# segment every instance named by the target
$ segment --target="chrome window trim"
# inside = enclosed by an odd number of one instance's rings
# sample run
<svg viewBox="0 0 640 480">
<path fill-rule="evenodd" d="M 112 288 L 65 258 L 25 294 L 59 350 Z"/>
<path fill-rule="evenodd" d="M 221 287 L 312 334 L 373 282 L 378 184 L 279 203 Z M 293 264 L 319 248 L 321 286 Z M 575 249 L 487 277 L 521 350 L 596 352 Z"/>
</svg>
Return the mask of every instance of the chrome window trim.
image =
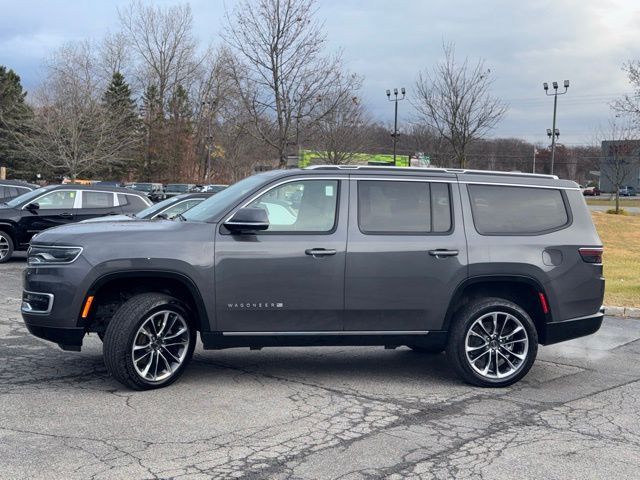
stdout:
<svg viewBox="0 0 640 480">
<path fill-rule="evenodd" d="M 46 311 L 29 309 L 25 309 L 23 306 L 23 302 L 21 302 L 21 312 L 30 314 L 43 315 L 47 315 L 51 313 L 54 301 L 54 295 L 50 293 L 38 292 L 23 290 L 23 294 L 26 293 L 36 295 L 40 295 L 45 296 L 49 298 L 48 306 Z"/>
<path fill-rule="evenodd" d="M 34 245 L 30 245 L 27 251 L 27 267 L 33 266 L 40 267 L 48 266 L 67 265 L 75 262 L 82 254 L 84 250 L 84 247 L 71 245 L 64 246 L 60 246 L 41 244 Z M 40 248 L 62 249 L 66 249 L 71 248 L 80 249 L 77 255 L 71 261 L 63 262 L 53 262 L 45 263 L 34 265 L 29 264 L 28 260 L 31 249 L 33 246 Z"/>
<path fill-rule="evenodd" d="M 291 336 L 318 335 L 339 336 L 368 335 L 426 335 L 430 333 L 430 331 L 415 330 L 401 331 L 386 331 L 382 330 L 374 331 L 367 331 L 352 331 L 246 331 L 233 331 L 219 332 L 224 336 Z"/>
</svg>

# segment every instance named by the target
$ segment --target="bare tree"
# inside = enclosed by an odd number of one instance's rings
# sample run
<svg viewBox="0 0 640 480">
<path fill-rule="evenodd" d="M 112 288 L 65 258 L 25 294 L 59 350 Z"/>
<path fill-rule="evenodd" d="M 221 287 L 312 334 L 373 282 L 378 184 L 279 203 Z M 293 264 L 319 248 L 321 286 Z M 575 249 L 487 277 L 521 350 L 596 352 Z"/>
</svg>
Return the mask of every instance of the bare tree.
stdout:
<svg viewBox="0 0 640 480">
<path fill-rule="evenodd" d="M 607 128 L 598 134 L 602 141 L 603 155 L 603 161 L 601 164 L 601 175 L 608 180 L 614 189 L 615 201 L 615 213 L 620 214 L 620 199 L 619 190 L 624 185 L 631 173 L 634 161 L 638 163 L 638 140 L 634 140 L 634 130 L 629 119 L 619 118 L 615 118 L 609 121 Z"/>
<path fill-rule="evenodd" d="M 637 61 L 630 61 L 623 66 L 623 69 L 627 74 L 628 79 L 631 86 L 634 91 L 632 94 L 627 94 L 613 102 L 612 106 L 613 110 L 620 114 L 629 116 L 637 126 L 640 124 L 640 61 L 636 60 Z"/>
<path fill-rule="evenodd" d="M 127 39 L 123 33 L 119 32 L 114 34 L 108 32 L 97 46 L 98 57 L 97 62 L 99 73 L 102 79 L 107 82 L 117 73 L 121 73 L 128 77 L 133 66 L 129 58 L 130 50 Z"/>
<path fill-rule="evenodd" d="M 119 162 L 122 154 L 133 147 L 138 137 L 128 132 L 130 126 L 107 112 L 100 99 L 99 79 L 95 69 L 95 61 L 91 54 L 91 45 L 84 43 L 66 45 L 54 54 L 48 66 L 48 75 L 46 80 L 36 93 L 36 104 L 28 135 L 19 135 L 18 140 L 23 149 L 34 159 L 75 179 L 78 175 L 89 172 L 97 166 L 105 167 L 112 163 Z"/>
<path fill-rule="evenodd" d="M 342 69 L 340 57 L 329 58 L 321 53 L 326 41 L 322 24 L 315 20 L 315 0 L 243 0 L 232 13 L 227 13 L 224 39 L 237 60 L 230 63 L 230 69 L 245 108 L 252 118 L 251 133 L 276 151 L 281 169 L 286 166 L 288 147 L 292 142 L 295 132 L 295 120 L 311 125 L 334 108 L 335 104 L 323 100 L 335 86 L 336 79 L 345 78 L 334 73 Z"/>
<path fill-rule="evenodd" d="M 468 146 L 475 140 L 480 138 L 493 128 L 506 112 L 506 106 L 499 100 L 491 96 L 490 91 L 492 83 L 491 72 L 485 66 L 484 61 L 480 60 L 473 67 L 466 58 L 462 63 L 456 62 L 454 44 L 444 44 L 443 49 L 445 57 L 443 61 L 430 71 L 426 70 L 419 74 L 415 87 L 415 99 L 414 104 L 423 122 L 436 130 L 450 144 L 457 164 L 462 168 L 466 167 Z"/>
<path fill-rule="evenodd" d="M 321 102 L 326 103 L 321 107 L 326 113 L 315 122 L 310 132 L 314 153 L 329 164 L 347 164 L 354 158 L 354 154 L 361 152 L 365 149 L 367 143 L 366 126 L 371 123 L 361 98 L 356 95 L 361 86 L 362 80 L 353 74 L 349 82 L 337 81 L 338 90 L 323 98 Z M 350 85 L 352 89 L 346 92 L 342 85 Z M 295 144 L 299 144 L 298 138 Z"/>
<path fill-rule="evenodd" d="M 202 59 L 196 55 L 196 43 L 192 34 L 193 17 L 190 6 L 186 4 L 164 8 L 145 4 L 139 0 L 135 0 L 126 8 L 118 12 L 123 34 L 128 41 L 133 53 L 137 56 L 139 84 L 141 91 L 150 85 L 156 85 L 158 89 L 159 101 L 162 108 L 166 108 L 174 88 L 178 85 L 189 88 Z"/>
</svg>

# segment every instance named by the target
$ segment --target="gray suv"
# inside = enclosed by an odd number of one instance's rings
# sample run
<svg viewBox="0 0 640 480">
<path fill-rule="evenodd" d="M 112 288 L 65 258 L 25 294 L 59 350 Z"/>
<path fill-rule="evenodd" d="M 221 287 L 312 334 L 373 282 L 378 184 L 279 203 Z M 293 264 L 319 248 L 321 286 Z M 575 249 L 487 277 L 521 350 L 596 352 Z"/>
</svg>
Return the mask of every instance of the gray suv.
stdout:
<svg viewBox="0 0 640 480">
<path fill-rule="evenodd" d="M 603 320 L 602 246 L 578 185 L 553 176 L 444 169 L 320 166 L 301 170 L 273 171 L 252 176 L 218 193 L 174 220 L 77 224 L 51 229 L 37 235 L 32 241 L 24 281 L 22 315 L 31 334 L 58 343 L 64 350 L 81 350 L 84 335 L 95 331 L 103 341 L 105 365 L 115 378 L 133 390 L 166 387 L 180 376 L 192 357 L 198 331 L 205 350 L 238 347 L 353 345 L 407 346 L 421 354 L 445 353 L 458 374 L 470 384 L 489 387 L 508 386 L 525 376 L 534 362 L 539 344 L 545 345 L 595 333 Z"/>
</svg>

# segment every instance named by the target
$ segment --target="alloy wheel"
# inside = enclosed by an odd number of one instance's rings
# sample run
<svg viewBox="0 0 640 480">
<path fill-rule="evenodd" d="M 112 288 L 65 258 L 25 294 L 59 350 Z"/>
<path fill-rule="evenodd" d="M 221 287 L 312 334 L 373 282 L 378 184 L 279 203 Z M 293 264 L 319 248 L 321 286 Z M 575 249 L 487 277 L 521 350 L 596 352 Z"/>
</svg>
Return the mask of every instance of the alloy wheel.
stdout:
<svg viewBox="0 0 640 480">
<path fill-rule="evenodd" d="M 172 376 L 179 368 L 185 360 L 190 344 L 190 334 L 189 327 L 185 319 L 178 313 L 172 310 L 162 310 L 152 314 L 143 322 L 136 333 L 132 347 L 132 356 L 134 368 L 139 376 L 149 382 L 161 382 Z"/>
<path fill-rule="evenodd" d="M 475 372 L 483 377 L 494 380 L 507 378 L 516 374 L 526 362 L 529 352 L 529 340 L 527 332 L 523 324 L 515 315 L 502 311 L 495 311 L 482 315 L 473 322 L 467 332 L 465 340 L 465 352 L 468 363 Z"/>
<path fill-rule="evenodd" d="M 5 258 L 8 253 L 10 248 L 8 239 L 3 235 L 0 235 L 0 259 L 1 259 Z"/>
</svg>

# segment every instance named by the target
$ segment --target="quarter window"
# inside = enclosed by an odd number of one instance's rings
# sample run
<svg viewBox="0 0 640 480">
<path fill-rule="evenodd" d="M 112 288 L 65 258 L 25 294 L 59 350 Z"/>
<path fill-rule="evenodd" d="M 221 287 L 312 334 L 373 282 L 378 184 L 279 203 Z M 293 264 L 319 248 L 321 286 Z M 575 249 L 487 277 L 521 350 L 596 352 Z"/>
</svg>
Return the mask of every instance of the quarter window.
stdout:
<svg viewBox="0 0 640 480">
<path fill-rule="evenodd" d="M 516 234 L 540 234 L 561 228 L 568 223 L 569 218 L 562 194 L 560 190 L 547 188 L 520 187 L 483 185 L 468 185 L 475 227 L 479 233 L 487 235 Z"/>
<path fill-rule="evenodd" d="M 99 192 L 83 191 L 82 196 L 82 208 L 110 208 L 114 206 L 114 197 L 113 193 L 109 192 Z"/>
<path fill-rule="evenodd" d="M 338 180 L 305 180 L 283 184 L 270 190 L 249 204 L 249 208 L 261 208 L 266 210 L 269 221 L 268 232 L 296 232 L 325 233 L 333 230 L 336 222 L 336 215 L 338 191 Z"/>
<path fill-rule="evenodd" d="M 363 233 L 374 234 L 423 234 L 448 232 L 451 228 L 451 211 L 449 185 L 445 183 L 437 183 L 406 181 L 373 181 L 363 180 L 358 182 L 358 216 L 359 228 Z"/>
</svg>

